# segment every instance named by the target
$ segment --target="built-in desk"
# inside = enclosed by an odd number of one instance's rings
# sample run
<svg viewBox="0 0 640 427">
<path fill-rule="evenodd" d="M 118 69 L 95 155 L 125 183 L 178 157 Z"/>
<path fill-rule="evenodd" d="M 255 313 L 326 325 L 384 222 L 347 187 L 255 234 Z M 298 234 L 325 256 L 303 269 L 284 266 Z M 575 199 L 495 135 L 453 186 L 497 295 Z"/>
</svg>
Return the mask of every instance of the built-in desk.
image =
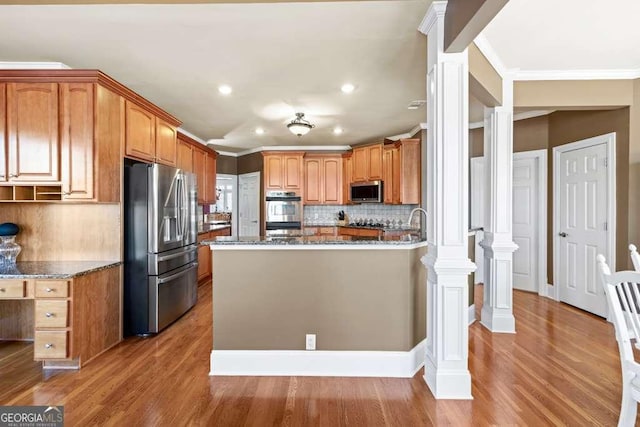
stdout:
<svg viewBox="0 0 640 427">
<path fill-rule="evenodd" d="M 121 262 L 87 261 L 74 262 L 64 261 L 49 262 L 20 262 L 10 267 L 0 267 L 0 341 L 34 341 L 34 359 L 43 361 L 44 368 L 78 368 L 109 348 L 121 341 Z"/>
</svg>

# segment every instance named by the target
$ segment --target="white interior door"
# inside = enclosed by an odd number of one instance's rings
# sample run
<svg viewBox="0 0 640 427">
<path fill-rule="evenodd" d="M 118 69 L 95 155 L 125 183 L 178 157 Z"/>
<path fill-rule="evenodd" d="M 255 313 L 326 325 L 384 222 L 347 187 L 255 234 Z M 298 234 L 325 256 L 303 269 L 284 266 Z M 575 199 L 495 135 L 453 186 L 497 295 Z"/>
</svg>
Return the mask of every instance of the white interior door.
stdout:
<svg viewBox="0 0 640 427">
<path fill-rule="evenodd" d="M 607 211 L 608 207 L 607 180 L 607 148 L 605 143 L 560 153 L 556 178 L 559 182 L 559 192 L 554 199 L 559 205 L 557 229 L 558 235 L 557 243 L 558 252 L 555 282 L 559 287 L 560 300 L 600 316 L 606 316 L 607 308 L 605 296 L 596 271 L 596 254 L 607 254 Z"/>
<path fill-rule="evenodd" d="M 260 211 L 260 172 L 239 175 L 239 193 L 238 197 L 239 201 L 238 207 L 239 227 L 239 236 L 260 236 L 260 225 L 259 221 Z"/>
<path fill-rule="evenodd" d="M 538 214 L 539 193 L 538 186 L 538 158 L 523 158 L 513 160 L 513 220 L 512 237 L 518 248 L 513 255 L 513 288 L 537 293 L 539 280 L 538 275 L 538 229 L 539 225 Z"/>
</svg>

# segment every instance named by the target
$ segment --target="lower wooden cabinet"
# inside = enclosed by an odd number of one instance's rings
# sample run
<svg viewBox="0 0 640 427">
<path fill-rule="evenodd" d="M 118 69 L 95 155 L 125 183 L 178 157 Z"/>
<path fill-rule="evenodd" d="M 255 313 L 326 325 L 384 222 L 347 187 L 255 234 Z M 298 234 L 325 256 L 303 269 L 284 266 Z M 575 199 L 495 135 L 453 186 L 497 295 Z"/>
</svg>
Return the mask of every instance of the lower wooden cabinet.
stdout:
<svg viewBox="0 0 640 427">
<path fill-rule="evenodd" d="M 338 227 L 338 235 L 343 236 L 348 236 L 371 237 L 381 237 L 383 234 L 383 230 L 379 229 L 370 229 L 354 227 Z"/>
<path fill-rule="evenodd" d="M 0 339 L 34 340 L 34 360 L 43 361 L 46 368 L 65 367 L 78 368 L 121 341 L 121 265 L 68 279 L 28 279 L 24 280 L 0 279 L 0 289 L 11 289 L 11 293 L 0 293 L 0 304 L 6 304 L 13 322 L 0 322 Z"/>
<path fill-rule="evenodd" d="M 198 248 L 198 283 L 203 284 L 211 280 L 213 270 L 211 250 L 209 246 L 205 245 L 200 245 Z M 197 242 L 200 243 L 201 241 L 211 239 L 217 236 L 231 236 L 231 226 L 221 229 L 198 234 Z"/>
</svg>

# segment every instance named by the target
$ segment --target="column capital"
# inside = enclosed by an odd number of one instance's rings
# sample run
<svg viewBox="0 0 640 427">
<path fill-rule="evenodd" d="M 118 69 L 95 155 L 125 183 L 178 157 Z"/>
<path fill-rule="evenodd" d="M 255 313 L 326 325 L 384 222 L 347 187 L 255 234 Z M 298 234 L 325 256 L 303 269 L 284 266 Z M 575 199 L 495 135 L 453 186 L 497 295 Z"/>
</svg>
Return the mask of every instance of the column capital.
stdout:
<svg viewBox="0 0 640 427">
<path fill-rule="evenodd" d="M 428 34 L 439 20 L 444 20 L 445 13 L 446 11 L 447 1 L 435 1 L 431 3 L 431 4 L 418 28 L 421 33 L 428 35 Z"/>
<path fill-rule="evenodd" d="M 460 258 L 450 259 L 445 259 L 436 256 L 428 253 L 421 258 L 421 261 L 424 266 L 437 275 L 458 275 L 458 274 L 466 276 L 476 270 L 476 265 L 467 258 L 459 259 Z"/>
</svg>

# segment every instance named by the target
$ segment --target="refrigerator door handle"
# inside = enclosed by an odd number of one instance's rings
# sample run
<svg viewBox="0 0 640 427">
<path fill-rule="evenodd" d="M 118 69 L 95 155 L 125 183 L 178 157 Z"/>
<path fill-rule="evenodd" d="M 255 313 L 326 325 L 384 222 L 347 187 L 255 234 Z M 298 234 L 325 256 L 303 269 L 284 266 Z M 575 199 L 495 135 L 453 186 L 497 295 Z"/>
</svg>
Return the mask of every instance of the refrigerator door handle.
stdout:
<svg viewBox="0 0 640 427">
<path fill-rule="evenodd" d="M 159 278 L 157 281 L 158 284 L 162 284 L 173 280 L 179 277 L 181 277 L 189 273 L 189 271 L 198 266 L 198 262 L 193 262 L 189 264 L 188 264 L 185 269 L 179 272 L 163 278 Z"/>
<path fill-rule="evenodd" d="M 181 217 L 182 221 L 182 239 L 186 241 L 186 236 L 189 232 L 188 227 L 188 223 L 189 217 L 188 212 L 189 210 L 187 186 L 187 177 L 183 174 L 180 176 L 182 177 L 181 182 L 183 188 L 182 193 Z"/>
<path fill-rule="evenodd" d="M 185 255 L 186 254 L 191 253 L 197 251 L 197 247 L 193 247 L 188 250 L 173 254 L 169 255 L 166 255 L 158 257 L 157 261 L 160 262 L 180 257 Z"/>
<path fill-rule="evenodd" d="M 176 177 L 176 188 L 175 201 L 176 217 L 177 239 L 181 241 L 183 240 L 183 235 L 182 210 L 182 194 L 183 190 L 182 181 L 182 177 L 179 173 Z"/>
</svg>

